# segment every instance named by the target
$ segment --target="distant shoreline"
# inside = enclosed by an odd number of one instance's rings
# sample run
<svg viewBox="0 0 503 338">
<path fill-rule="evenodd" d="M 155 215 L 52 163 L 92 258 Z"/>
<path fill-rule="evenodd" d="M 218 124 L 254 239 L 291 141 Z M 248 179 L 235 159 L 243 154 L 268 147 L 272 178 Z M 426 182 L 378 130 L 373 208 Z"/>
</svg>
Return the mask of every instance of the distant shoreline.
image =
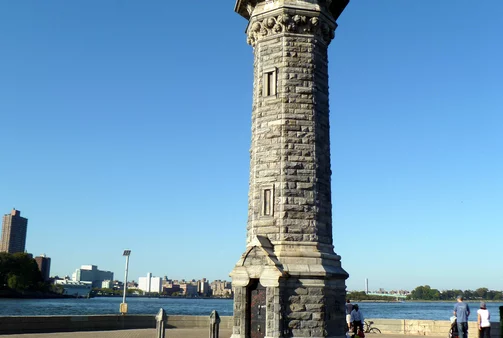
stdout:
<svg viewBox="0 0 503 338">
<path fill-rule="evenodd" d="M 57 299 L 72 298 L 76 297 L 71 296 L 54 293 L 48 293 L 37 291 L 27 291 L 22 293 L 12 290 L 0 290 L 0 298 L 7 299 Z"/>
<path fill-rule="evenodd" d="M 127 295 L 127 298 L 160 298 L 181 299 L 206 299 L 227 300 L 231 300 L 234 298 L 230 297 L 228 298 L 220 297 L 193 297 L 175 296 L 159 295 L 159 296 L 137 295 Z M 114 298 L 123 297 L 122 295 L 93 295 L 89 298 Z"/>
<path fill-rule="evenodd" d="M 22 293 L 10 290 L 0 290 L 0 299 L 77 299 L 100 298 L 122 298 L 122 295 L 93 295 L 89 297 L 76 297 L 72 295 L 65 295 L 54 293 L 44 293 L 40 292 L 28 291 L 26 293 Z M 160 299 L 166 298 L 175 299 L 191 299 L 214 300 L 233 300 L 233 298 L 211 297 L 191 297 L 169 296 L 156 296 L 134 295 L 128 295 L 127 299 L 145 298 Z"/>
<path fill-rule="evenodd" d="M 406 300 L 401 301 L 403 300 L 397 301 L 398 300 L 393 300 L 389 299 L 391 300 L 351 300 L 351 302 L 371 303 L 401 303 L 405 301 Z"/>
<path fill-rule="evenodd" d="M 354 300 L 350 298 L 348 299 L 350 299 L 352 303 L 359 303 L 357 302 L 364 303 L 401 303 L 405 302 L 424 303 L 430 303 L 445 302 L 449 303 L 452 302 L 456 302 L 456 300 L 455 299 L 451 300 L 402 300 L 398 301 L 394 300 Z M 478 303 L 482 301 L 486 302 L 487 303 L 500 303 L 503 301 L 499 300 L 486 300 L 482 299 L 474 300 L 465 300 L 467 299 L 463 300 L 468 303 Z"/>
</svg>

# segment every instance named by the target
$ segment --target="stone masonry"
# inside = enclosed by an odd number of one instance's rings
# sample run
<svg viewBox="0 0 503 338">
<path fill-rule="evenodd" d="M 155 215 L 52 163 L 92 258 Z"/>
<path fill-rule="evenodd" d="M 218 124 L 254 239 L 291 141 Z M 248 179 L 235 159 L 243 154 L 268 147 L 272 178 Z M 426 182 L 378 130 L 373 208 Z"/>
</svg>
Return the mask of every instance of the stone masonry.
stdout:
<svg viewBox="0 0 503 338">
<path fill-rule="evenodd" d="M 246 250 L 231 273 L 235 292 L 233 338 L 258 337 L 343 337 L 345 333 L 344 305 L 347 274 L 341 267 L 340 257 L 333 252 L 332 222 L 329 115 L 328 63 L 327 50 L 337 26 L 336 20 L 350 0 L 237 0 L 235 11 L 248 20 L 247 40 L 254 50 L 254 81 L 252 119 L 252 139 L 250 157 L 249 201 Z M 254 302 L 252 294 L 260 293 L 260 286 L 265 287 L 265 329 L 255 318 L 256 310 L 260 321 L 262 307 L 252 308 Z"/>
</svg>

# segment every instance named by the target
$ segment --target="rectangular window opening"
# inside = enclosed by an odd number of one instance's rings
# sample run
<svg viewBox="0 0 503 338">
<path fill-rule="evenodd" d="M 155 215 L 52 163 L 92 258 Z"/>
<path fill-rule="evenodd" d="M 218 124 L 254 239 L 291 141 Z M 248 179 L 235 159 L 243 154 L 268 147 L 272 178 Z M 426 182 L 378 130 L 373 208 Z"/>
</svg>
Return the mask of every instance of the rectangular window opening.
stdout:
<svg viewBox="0 0 503 338">
<path fill-rule="evenodd" d="M 272 68 L 274 69 L 269 69 L 265 71 L 264 70 L 263 87 L 263 96 L 268 97 L 272 96 L 276 96 L 277 90 L 277 72 L 276 68 Z"/>
<path fill-rule="evenodd" d="M 271 189 L 266 189 L 265 188 L 264 193 L 263 204 L 264 202 L 263 209 L 264 212 L 263 212 L 265 216 L 270 216 L 271 214 Z"/>
</svg>

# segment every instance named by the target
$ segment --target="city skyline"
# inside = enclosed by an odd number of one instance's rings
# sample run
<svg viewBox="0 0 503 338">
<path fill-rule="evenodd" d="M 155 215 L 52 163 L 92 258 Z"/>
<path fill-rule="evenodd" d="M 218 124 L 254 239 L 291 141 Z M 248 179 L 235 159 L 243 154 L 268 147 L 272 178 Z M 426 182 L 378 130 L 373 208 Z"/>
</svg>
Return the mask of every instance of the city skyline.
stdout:
<svg viewBox="0 0 503 338">
<path fill-rule="evenodd" d="M 0 115 L 4 128 L 0 137 L 0 152 L 13 158 L 0 172 L 0 212 L 6 213 L 15 205 L 30 221 L 25 249 L 35 255 L 46 253 L 51 259 L 51 275 L 70 275 L 79 266 L 91 263 L 122 277 L 124 269 L 123 249 L 131 249 L 130 276 L 142 276 L 148 273 L 178 279 L 188 276 L 227 280 L 246 243 L 253 54 L 244 34 L 245 21 L 233 12 L 231 3 L 200 3 L 196 10 L 188 4 L 153 1 L 148 4 L 46 1 L 0 3 L 0 31 L 10 32 L 0 37 L 4 52 L 0 70 Z M 393 0 L 378 4 L 369 0 L 349 2 L 329 49 L 332 164 L 333 223 L 335 253 L 342 255 L 342 267 L 351 275 L 346 282 L 347 290 L 362 290 L 365 277 L 370 279 L 371 289 L 410 289 L 426 284 L 438 289 L 499 289 L 503 278 L 497 258 L 503 218 L 499 203 L 503 200 L 501 107 L 503 47 L 499 44 L 503 3 L 491 0 L 476 5 L 466 0 L 446 0 L 433 8 L 422 3 Z M 453 266 L 460 261 L 471 269 L 464 278 L 452 279 Z M 460 258 L 459 247 L 468 252 Z"/>
</svg>

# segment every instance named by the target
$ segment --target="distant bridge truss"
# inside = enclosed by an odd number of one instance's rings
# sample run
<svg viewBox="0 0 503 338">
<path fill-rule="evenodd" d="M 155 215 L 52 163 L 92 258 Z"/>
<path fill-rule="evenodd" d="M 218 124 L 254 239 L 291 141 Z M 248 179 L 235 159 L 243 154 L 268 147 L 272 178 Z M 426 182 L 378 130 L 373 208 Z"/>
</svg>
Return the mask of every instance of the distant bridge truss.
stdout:
<svg viewBox="0 0 503 338">
<path fill-rule="evenodd" d="M 393 298 L 406 299 L 407 295 L 397 294 L 390 294 L 372 293 L 367 293 L 367 295 L 376 296 L 393 297 Z"/>
<path fill-rule="evenodd" d="M 393 298 L 400 299 L 406 299 L 407 295 L 399 294 L 391 294 L 385 293 L 387 294 L 381 293 L 377 293 L 369 292 L 365 294 L 371 296 L 380 296 Z M 351 295 L 351 292 L 348 292 L 348 295 Z"/>
</svg>

